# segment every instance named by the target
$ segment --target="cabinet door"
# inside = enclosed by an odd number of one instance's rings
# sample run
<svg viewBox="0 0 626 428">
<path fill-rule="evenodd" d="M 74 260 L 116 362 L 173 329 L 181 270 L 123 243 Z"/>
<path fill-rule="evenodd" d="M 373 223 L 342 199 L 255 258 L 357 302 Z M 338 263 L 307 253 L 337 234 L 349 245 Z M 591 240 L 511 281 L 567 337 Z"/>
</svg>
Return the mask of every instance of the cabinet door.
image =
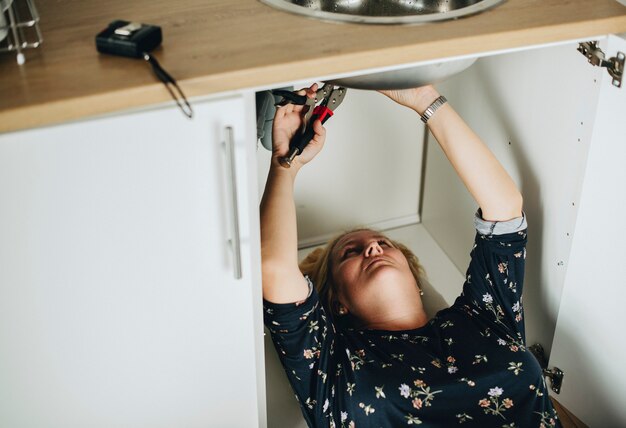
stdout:
<svg viewBox="0 0 626 428">
<path fill-rule="evenodd" d="M 592 427 L 616 427 L 626 425 L 626 409 L 624 405 L 626 398 L 626 354 L 624 305 L 626 301 L 626 262 L 626 229 L 624 221 L 626 210 L 626 167 L 626 123 L 623 116 L 626 111 L 626 81 L 620 90 L 611 85 L 611 77 L 605 73 L 602 78 L 597 114 L 592 137 L 575 230 L 551 354 L 550 365 L 559 367 L 565 373 L 561 393 L 555 397 L 586 424 Z M 611 35 L 602 47 L 607 56 L 614 56 L 619 51 L 626 53 L 626 41 Z"/>
<path fill-rule="evenodd" d="M 260 341 L 261 327 L 254 328 L 253 306 L 257 304 L 251 273 L 250 208 L 248 193 L 243 99 L 237 98 L 194 105 L 196 115 L 191 122 L 175 109 L 167 108 L 0 136 L 0 427 L 254 427 L 259 425 L 258 394 L 255 341 Z M 228 126 L 232 128 L 238 186 L 241 278 L 235 276 L 232 190 L 229 164 L 224 148 Z"/>
</svg>

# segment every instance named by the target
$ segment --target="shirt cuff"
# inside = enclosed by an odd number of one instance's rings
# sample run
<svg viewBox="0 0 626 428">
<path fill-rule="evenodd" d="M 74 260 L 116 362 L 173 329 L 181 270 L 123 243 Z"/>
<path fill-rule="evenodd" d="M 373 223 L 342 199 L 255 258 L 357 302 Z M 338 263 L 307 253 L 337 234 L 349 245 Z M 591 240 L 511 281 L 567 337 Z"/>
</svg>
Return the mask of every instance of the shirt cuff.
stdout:
<svg viewBox="0 0 626 428">
<path fill-rule="evenodd" d="M 311 295 L 313 291 L 314 286 L 312 281 L 308 275 L 305 275 L 305 279 L 307 280 L 308 287 L 309 289 L 308 294 L 305 300 L 309 298 Z"/>
<path fill-rule="evenodd" d="M 480 235 L 501 235 L 518 232 L 527 229 L 527 223 L 525 213 L 522 211 L 522 216 L 506 221 L 488 221 L 483 219 L 480 207 L 475 214 L 474 222 L 475 228 Z"/>
</svg>

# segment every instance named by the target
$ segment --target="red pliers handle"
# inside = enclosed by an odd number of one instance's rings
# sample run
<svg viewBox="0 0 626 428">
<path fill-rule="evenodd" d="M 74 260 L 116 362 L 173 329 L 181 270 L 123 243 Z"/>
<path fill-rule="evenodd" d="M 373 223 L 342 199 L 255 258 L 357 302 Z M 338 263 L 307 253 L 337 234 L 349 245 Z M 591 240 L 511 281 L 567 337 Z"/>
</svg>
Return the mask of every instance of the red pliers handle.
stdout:
<svg viewBox="0 0 626 428">
<path fill-rule="evenodd" d="M 301 132 L 296 134 L 290 143 L 290 149 L 287 155 L 279 159 L 279 163 L 284 167 L 289 168 L 293 160 L 300 154 L 313 138 L 315 135 L 313 128 L 313 123 L 319 119 L 323 124 L 334 114 L 334 110 L 340 105 L 344 98 L 347 91 L 345 87 L 339 87 L 335 88 L 330 84 L 325 84 L 323 88 L 317 93 L 324 91 L 324 97 L 320 105 L 316 106 L 311 110 L 307 111 L 304 117 L 304 124 Z"/>
</svg>

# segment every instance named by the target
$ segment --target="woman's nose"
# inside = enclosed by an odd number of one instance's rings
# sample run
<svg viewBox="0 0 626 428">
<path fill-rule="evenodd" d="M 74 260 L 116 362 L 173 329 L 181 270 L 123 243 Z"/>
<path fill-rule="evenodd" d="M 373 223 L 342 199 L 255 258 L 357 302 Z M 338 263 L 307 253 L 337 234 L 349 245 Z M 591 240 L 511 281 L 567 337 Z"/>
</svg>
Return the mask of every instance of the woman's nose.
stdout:
<svg viewBox="0 0 626 428">
<path fill-rule="evenodd" d="M 366 257 L 369 257 L 378 255 L 383 254 L 383 250 L 381 246 L 379 245 L 377 241 L 373 241 L 367 246 L 365 254 Z"/>
</svg>

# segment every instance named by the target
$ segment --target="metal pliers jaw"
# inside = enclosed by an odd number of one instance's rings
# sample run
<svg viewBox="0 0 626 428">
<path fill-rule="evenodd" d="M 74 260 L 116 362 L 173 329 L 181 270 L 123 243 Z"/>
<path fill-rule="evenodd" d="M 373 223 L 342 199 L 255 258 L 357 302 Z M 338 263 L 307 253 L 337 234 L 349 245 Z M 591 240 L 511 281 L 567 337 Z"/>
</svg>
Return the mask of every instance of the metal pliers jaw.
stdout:
<svg viewBox="0 0 626 428">
<path fill-rule="evenodd" d="M 297 93 L 299 91 L 276 90 L 272 90 L 273 95 L 284 97 L 274 105 L 277 107 L 281 107 L 289 104 L 302 105 L 308 107 L 303 118 L 303 125 L 300 130 L 300 133 L 305 133 L 314 110 L 317 103 L 329 95 L 332 91 L 334 87 L 332 84 L 325 83 L 321 88 L 317 90 L 314 98 L 310 98 L 306 95 L 301 95 Z"/>
<path fill-rule="evenodd" d="M 347 90 L 343 87 L 339 87 L 335 88 L 333 84 L 327 83 L 317 91 L 315 98 L 310 98 L 305 95 L 300 95 L 294 92 L 279 90 L 272 91 L 274 95 L 282 96 L 284 98 L 275 106 L 283 106 L 290 103 L 308 106 L 303 119 L 303 124 L 299 133 L 296 134 L 290 144 L 290 149 L 288 155 L 279 159 L 279 163 L 284 167 L 289 168 L 294 158 L 301 153 L 315 135 L 313 128 L 313 123 L 319 119 L 323 123 L 333 115 L 333 111 L 340 105 L 344 98 Z M 321 100 L 321 104 L 316 105 Z"/>
</svg>

